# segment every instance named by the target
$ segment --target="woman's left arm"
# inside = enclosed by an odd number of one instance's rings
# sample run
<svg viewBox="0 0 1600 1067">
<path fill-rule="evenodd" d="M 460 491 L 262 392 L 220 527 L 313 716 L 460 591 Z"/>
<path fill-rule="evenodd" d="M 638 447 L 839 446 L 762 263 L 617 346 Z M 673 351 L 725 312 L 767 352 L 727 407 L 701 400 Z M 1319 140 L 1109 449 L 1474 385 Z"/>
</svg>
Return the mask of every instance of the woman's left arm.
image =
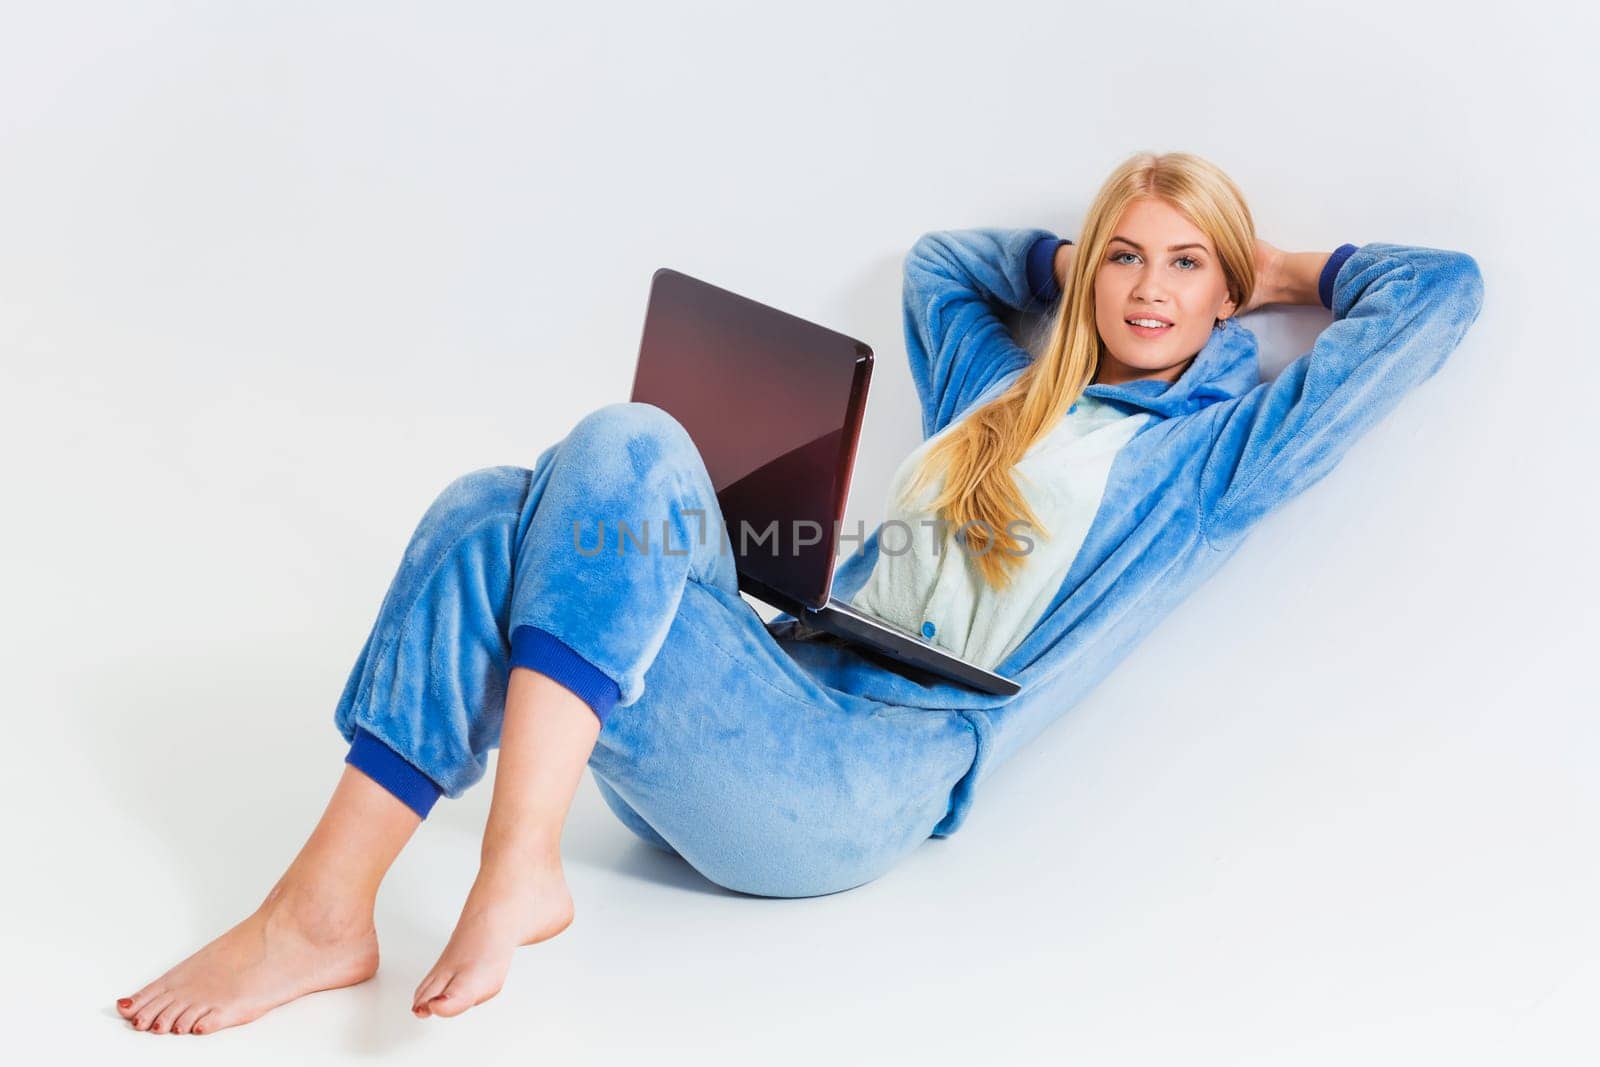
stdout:
<svg viewBox="0 0 1600 1067">
<path fill-rule="evenodd" d="M 1324 477 L 1361 435 L 1393 409 L 1404 395 L 1438 370 L 1480 314 L 1484 285 L 1476 260 L 1462 252 L 1387 243 L 1342 246 L 1327 259 L 1317 279 L 1318 301 L 1331 308 L 1335 320 L 1320 333 L 1311 351 L 1299 357 L 1272 381 L 1262 383 L 1240 397 L 1212 405 L 1196 417 L 1209 420 L 1210 449 L 1200 477 L 1199 502 L 1203 535 L 1216 547 L 1233 542 L 1269 511 Z M 1292 253 L 1272 282 L 1280 302 L 1309 302 L 1309 271 L 1291 269 L 1288 261 L 1315 253 Z"/>
<path fill-rule="evenodd" d="M 1340 253 L 1318 252 L 1287 252 L 1257 238 L 1256 245 L 1257 280 L 1253 291 L 1238 314 L 1244 314 L 1266 305 L 1281 304 L 1332 307 L 1331 287 L 1333 276 L 1342 266 L 1347 253 L 1356 250 L 1354 245 L 1341 246 Z"/>
</svg>

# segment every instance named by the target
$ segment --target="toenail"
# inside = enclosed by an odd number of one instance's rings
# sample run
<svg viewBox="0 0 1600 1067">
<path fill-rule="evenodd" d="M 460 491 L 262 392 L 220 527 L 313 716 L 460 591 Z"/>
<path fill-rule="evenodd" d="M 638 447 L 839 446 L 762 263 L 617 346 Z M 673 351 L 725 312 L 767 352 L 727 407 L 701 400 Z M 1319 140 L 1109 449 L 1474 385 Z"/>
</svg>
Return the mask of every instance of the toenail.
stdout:
<svg viewBox="0 0 1600 1067">
<path fill-rule="evenodd" d="M 117 1002 L 118 1006 L 125 1009 L 131 1007 L 133 1002 L 131 998 L 125 997 L 119 999 Z"/>
</svg>

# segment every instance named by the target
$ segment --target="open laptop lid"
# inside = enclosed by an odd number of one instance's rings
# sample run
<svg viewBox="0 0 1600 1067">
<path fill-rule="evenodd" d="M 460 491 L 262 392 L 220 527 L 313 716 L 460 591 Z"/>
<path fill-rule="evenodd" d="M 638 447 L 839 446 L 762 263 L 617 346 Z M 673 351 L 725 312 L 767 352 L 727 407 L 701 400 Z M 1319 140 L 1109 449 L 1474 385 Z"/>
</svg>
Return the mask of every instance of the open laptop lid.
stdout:
<svg viewBox="0 0 1600 1067">
<path fill-rule="evenodd" d="M 673 415 L 686 429 L 702 455 L 716 491 L 739 573 L 816 609 L 829 598 L 840 525 L 846 504 L 874 357 L 866 343 L 663 266 L 654 272 L 631 400 L 653 404 Z M 707 538 L 721 537 L 708 515 Z"/>
</svg>

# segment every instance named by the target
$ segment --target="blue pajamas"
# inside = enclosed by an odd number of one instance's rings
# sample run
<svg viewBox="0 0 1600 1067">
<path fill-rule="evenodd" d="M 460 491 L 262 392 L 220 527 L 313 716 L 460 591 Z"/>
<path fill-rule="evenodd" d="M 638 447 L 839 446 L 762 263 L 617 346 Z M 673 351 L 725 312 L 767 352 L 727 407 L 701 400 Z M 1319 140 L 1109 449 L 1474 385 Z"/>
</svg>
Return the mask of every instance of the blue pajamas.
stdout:
<svg viewBox="0 0 1600 1067">
<path fill-rule="evenodd" d="M 958 712 L 899 708 L 823 687 L 795 661 L 737 590 L 733 554 L 704 464 L 682 425 L 654 405 L 626 403 L 599 408 L 540 456 L 532 470 L 507 465 L 475 471 L 446 486 L 419 523 L 338 704 L 335 722 L 352 747 L 349 759 L 425 815 L 436 795 L 458 796 L 482 777 L 499 736 L 508 671 L 518 664 L 545 672 L 586 698 L 603 722 L 589 765 L 605 801 L 626 825 L 652 844 L 675 850 L 709 879 L 731 889 L 768 896 L 806 896 L 846 889 L 877 877 L 929 836 L 950 811 L 953 789 L 975 762 L 975 730 Z"/>
<path fill-rule="evenodd" d="M 863 651 L 805 630 L 786 612 L 767 623 L 739 596 L 720 512 L 700 455 L 677 420 L 649 404 L 614 404 L 591 413 L 533 466 L 477 470 L 449 485 L 422 518 L 338 706 L 336 723 L 352 747 L 348 758 L 424 814 L 438 794 L 456 796 L 479 779 L 498 740 L 507 671 L 519 664 L 547 673 L 585 698 L 603 723 L 589 766 L 607 804 L 642 838 L 676 851 L 715 883 L 771 897 L 813 895 L 849 888 L 879 876 L 927 837 L 954 834 L 986 777 L 1091 691 L 1174 607 L 1221 566 L 1262 519 L 1330 473 L 1356 441 L 1442 366 L 1480 314 L 1484 281 L 1473 257 L 1449 250 L 1376 242 L 1343 246 L 1328 260 L 1318 290 L 1334 319 L 1311 348 L 1269 383 L 1259 379 L 1255 336 L 1232 317 L 1221 322 L 1178 380 L 1090 384 L 1083 393 L 1145 416 L 1112 461 L 1095 515 L 1059 589 L 1022 641 L 994 669 L 1023 685 L 1016 696 L 986 694 L 910 670 L 891 670 Z M 903 319 L 926 438 L 1005 389 L 1032 359 L 1012 338 L 996 308 L 1041 311 L 1054 297 L 1040 266 L 1059 240 L 1045 229 L 978 229 L 926 233 L 905 257 Z M 879 556 L 878 530 L 835 568 L 833 595 L 847 602 L 863 587 Z M 619 520 L 644 541 L 617 554 Z"/>
</svg>

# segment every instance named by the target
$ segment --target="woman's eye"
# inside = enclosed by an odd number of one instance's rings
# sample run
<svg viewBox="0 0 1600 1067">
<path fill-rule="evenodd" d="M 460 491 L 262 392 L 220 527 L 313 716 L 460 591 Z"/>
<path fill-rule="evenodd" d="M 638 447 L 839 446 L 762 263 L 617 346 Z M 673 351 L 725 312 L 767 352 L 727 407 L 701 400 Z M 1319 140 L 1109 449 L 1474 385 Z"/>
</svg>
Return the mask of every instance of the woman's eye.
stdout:
<svg viewBox="0 0 1600 1067">
<path fill-rule="evenodd" d="M 1198 269 L 1198 261 L 1189 256 L 1181 256 L 1173 262 L 1186 262 L 1192 265 L 1184 270 Z M 1112 254 L 1111 261 L 1114 263 L 1120 263 L 1123 256 L 1133 256 L 1137 258 L 1135 254 L 1127 251 L 1123 251 Z"/>
</svg>

